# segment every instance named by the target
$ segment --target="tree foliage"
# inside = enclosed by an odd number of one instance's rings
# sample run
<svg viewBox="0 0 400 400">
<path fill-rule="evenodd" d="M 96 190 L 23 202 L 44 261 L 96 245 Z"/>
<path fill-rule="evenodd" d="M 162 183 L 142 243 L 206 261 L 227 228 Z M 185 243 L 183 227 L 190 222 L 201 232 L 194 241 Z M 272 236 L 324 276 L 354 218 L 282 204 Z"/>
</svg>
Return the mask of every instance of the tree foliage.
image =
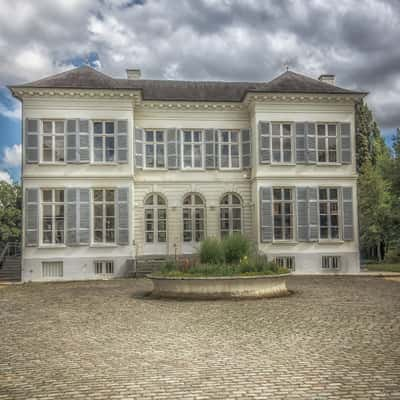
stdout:
<svg viewBox="0 0 400 400">
<path fill-rule="evenodd" d="M 21 241 L 22 212 L 22 196 L 21 187 L 17 184 L 11 184 L 2 181 L 0 184 L 0 244 L 12 241 Z"/>
</svg>

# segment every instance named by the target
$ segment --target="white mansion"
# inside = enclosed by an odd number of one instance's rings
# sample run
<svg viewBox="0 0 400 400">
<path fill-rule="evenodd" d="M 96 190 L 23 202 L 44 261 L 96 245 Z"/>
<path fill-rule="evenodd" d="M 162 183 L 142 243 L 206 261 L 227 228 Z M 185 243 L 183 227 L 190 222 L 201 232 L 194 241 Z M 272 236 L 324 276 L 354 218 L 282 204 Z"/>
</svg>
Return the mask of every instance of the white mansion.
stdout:
<svg viewBox="0 0 400 400">
<path fill-rule="evenodd" d="M 14 96 L 21 100 L 23 120 L 23 156 L 22 179 L 24 191 L 24 233 L 22 259 L 22 280 L 83 279 L 126 275 L 135 261 L 146 256 L 171 256 L 195 253 L 201 240 L 208 236 L 223 237 L 234 232 L 242 232 L 256 241 L 259 251 L 299 274 L 320 273 L 327 271 L 359 272 L 355 147 L 355 105 L 366 94 L 336 87 L 334 75 L 323 75 L 317 80 L 289 71 L 269 82 L 202 82 L 141 79 L 139 70 L 127 70 L 127 79 L 116 79 L 85 66 L 34 82 L 10 87 Z"/>
</svg>

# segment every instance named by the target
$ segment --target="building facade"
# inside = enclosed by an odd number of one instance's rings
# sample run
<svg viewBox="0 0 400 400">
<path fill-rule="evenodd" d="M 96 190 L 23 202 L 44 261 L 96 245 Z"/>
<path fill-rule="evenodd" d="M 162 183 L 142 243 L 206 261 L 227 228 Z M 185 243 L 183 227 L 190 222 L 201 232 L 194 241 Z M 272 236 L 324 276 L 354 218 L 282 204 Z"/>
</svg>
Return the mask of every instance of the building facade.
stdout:
<svg viewBox="0 0 400 400">
<path fill-rule="evenodd" d="M 128 70 L 128 79 L 114 79 L 86 66 L 38 81 L 10 87 L 14 96 L 21 100 L 23 119 L 23 158 L 22 175 L 24 203 L 22 279 L 26 281 L 91 279 L 124 276 L 134 261 L 146 256 L 171 256 L 195 253 L 204 237 L 222 237 L 240 231 L 256 242 L 259 251 L 299 274 L 333 272 L 354 273 L 359 271 L 355 146 L 355 104 L 366 94 L 335 87 L 332 76 L 323 76 L 318 80 L 288 71 L 268 83 L 158 81 L 141 79 L 137 70 Z"/>
</svg>

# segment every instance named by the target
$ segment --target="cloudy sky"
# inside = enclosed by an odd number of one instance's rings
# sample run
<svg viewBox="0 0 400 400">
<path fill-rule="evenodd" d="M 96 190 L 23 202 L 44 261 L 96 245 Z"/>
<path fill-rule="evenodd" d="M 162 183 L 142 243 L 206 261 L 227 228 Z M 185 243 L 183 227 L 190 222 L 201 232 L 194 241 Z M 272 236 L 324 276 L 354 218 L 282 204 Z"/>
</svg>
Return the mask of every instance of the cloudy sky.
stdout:
<svg viewBox="0 0 400 400">
<path fill-rule="evenodd" d="M 396 127 L 400 127 L 400 0 L 394 0 L 260 0 L 0 0 L 0 179 L 19 179 L 20 139 L 20 106 L 11 96 L 5 85 L 26 82 L 86 63 L 116 77 L 124 77 L 125 69 L 139 67 L 146 78 L 244 80 L 267 81 L 284 71 L 285 64 L 295 71 L 317 77 L 322 73 L 336 73 L 338 85 L 371 92 L 368 99 L 388 143 Z"/>
</svg>

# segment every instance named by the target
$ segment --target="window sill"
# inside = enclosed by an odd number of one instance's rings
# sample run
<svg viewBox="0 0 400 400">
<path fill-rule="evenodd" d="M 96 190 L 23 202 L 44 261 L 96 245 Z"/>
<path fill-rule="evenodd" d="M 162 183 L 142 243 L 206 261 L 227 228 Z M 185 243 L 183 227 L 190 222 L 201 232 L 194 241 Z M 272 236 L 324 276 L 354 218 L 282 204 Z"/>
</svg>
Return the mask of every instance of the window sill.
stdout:
<svg viewBox="0 0 400 400">
<path fill-rule="evenodd" d="M 141 171 L 152 172 L 157 172 L 164 171 L 168 171 L 168 168 L 162 168 L 164 167 L 155 168 L 145 167 L 141 169 L 143 170 Z M 178 168 L 176 169 L 172 169 L 175 170 L 179 170 Z"/>
<path fill-rule="evenodd" d="M 64 244 L 41 244 L 37 247 L 39 248 L 46 249 L 62 249 L 68 247 Z"/>
<path fill-rule="evenodd" d="M 291 166 L 295 166 L 298 164 L 291 162 L 282 163 L 274 162 L 273 162 L 270 164 L 272 167 L 277 166 L 277 167 L 284 166 L 288 166 L 293 167 Z"/>
<path fill-rule="evenodd" d="M 89 163 L 90 165 L 99 166 L 117 166 L 122 164 L 112 161 L 114 162 L 93 162 Z"/>
<path fill-rule="evenodd" d="M 341 166 L 342 164 L 338 162 L 318 162 L 314 165 L 325 167 L 334 166 Z M 352 164 L 347 164 L 350 165 Z"/>
<path fill-rule="evenodd" d="M 276 240 L 272 241 L 272 244 L 275 245 L 297 245 L 298 243 L 297 241 L 291 240 Z"/>
<path fill-rule="evenodd" d="M 69 163 L 63 162 L 44 162 L 42 161 L 38 163 L 35 165 L 42 166 L 65 166 Z M 30 165 L 32 165 L 31 162 Z"/>
<path fill-rule="evenodd" d="M 318 243 L 323 244 L 330 244 L 334 245 L 346 243 L 342 240 L 338 239 L 331 240 L 327 239 L 320 239 L 318 242 Z"/>
<path fill-rule="evenodd" d="M 89 247 L 94 248 L 115 248 L 120 247 L 115 243 L 93 243 L 89 245 Z"/>
</svg>

